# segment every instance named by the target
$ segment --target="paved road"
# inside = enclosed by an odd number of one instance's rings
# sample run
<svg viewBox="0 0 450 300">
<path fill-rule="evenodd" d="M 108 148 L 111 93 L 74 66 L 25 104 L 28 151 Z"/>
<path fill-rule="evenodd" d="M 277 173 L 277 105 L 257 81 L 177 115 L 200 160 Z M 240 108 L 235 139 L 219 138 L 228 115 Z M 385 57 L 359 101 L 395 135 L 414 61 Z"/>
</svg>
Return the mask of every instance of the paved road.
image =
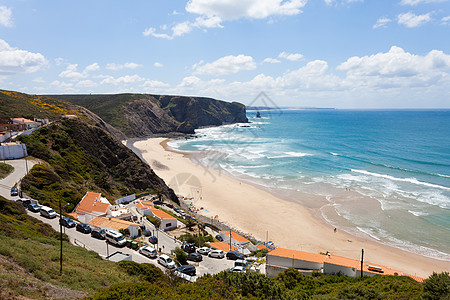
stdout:
<svg viewBox="0 0 450 300">
<path fill-rule="evenodd" d="M 0 180 L 0 195 L 8 199 L 13 200 L 17 200 L 19 196 L 11 196 L 10 194 L 11 188 L 23 178 L 27 173 L 27 169 L 30 170 L 36 162 L 32 161 L 28 159 L 27 160 L 23 159 L 16 160 L 7 160 L 4 162 L 14 167 L 14 171 L 5 178 Z"/>
</svg>

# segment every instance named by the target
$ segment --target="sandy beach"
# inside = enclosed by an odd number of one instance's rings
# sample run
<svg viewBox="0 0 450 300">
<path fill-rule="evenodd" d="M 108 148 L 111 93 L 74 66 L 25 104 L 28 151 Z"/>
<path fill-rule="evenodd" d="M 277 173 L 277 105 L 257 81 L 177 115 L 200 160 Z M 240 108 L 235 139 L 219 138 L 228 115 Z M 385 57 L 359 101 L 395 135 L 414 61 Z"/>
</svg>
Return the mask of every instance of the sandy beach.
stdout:
<svg viewBox="0 0 450 300">
<path fill-rule="evenodd" d="M 194 163 L 186 155 L 172 151 L 166 145 L 168 140 L 164 138 L 152 138 L 144 140 L 136 141 L 132 145 L 140 152 L 142 157 L 167 184 L 178 194 L 193 198 L 193 204 L 198 208 L 205 208 L 198 213 L 212 217 L 217 215 L 220 220 L 243 232 L 250 233 L 256 238 L 263 241 L 267 239 L 273 241 L 277 246 L 316 253 L 329 251 L 333 254 L 359 260 L 361 255 L 361 248 L 365 251 L 365 261 L 386 266 L 390 268 L 400 270 L 405 273 L 426 278 L 433 272 L 450 271 L 450 262 L 432 259 L 395 248 L 384 245 L 369 238 L 365 239 L 353 236 L 341 230 L 334 232 L 334 228 L 328 225 L 311 211 L 296 203 L 279 198 L 264 190 Z"/>
</svg>

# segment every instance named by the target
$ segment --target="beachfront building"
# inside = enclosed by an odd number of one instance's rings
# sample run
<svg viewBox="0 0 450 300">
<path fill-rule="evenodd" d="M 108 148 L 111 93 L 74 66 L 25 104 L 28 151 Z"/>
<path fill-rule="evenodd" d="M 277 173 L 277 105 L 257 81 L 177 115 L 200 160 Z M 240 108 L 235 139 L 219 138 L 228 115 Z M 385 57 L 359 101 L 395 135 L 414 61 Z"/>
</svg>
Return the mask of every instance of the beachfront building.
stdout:
<svg viewBox="0 0 450 300">
<path fill-rule="evenodd" d="M 266 257 L 266 274 L 270 277 L 274 277 L 288 269 L 291 268 L 295 269 L 305 274 L 310 274 L 314 271 L 322 271 L 323 267 L 323 262 L 326 256 L 324 255 L 282 248 L 278 248 L 269 252 Z"/>
<path fill-rule="evenodd" d="M 100 193 L 90 192 L 88 191 L 75 208 L 73 212 L 69 214 L 81 222 L 86 223 L 90 222 L 93 219 L 100 216 L 106 216 L 109 212 L 110 205 L 111 205 L 107 199 L 102 197 Z"/>
<path fill-rule="evenodd" d="M 42 123 L 31 120 L 24 118 L 12 118 L 13 124 L 21 125 L 27 130 L 40 127 Z"/>
<path fill-rule="evenodd" d="M 310 274 L 314 271 L 318 271 L 327 274 L 340 274 L 351 277 L 357 277 L 361 276 L 361 261 L 347 258 L 330 254 L 326 255 L 312 253 L 281 248 L 277 248 L 266 255 L 266 274 L 270 277 L 274 277 L 288 269 L 291 268 L 295 269 L 304 274 Z M 423 282 L 423 278 L 406 274 L 400 271 L 391 269 L 383 266 L 367 262 L 363 262 L 363 269 L 362 271 L 364 276 L 389 275 L 408 276 L 419 282 Z"/>
<path fill-rule="evenodd" d="M 137 237 L 141 235 L 141 231 L 140 224 L 135 223 L 115 218 L 109 217 L 96 217 L 88 222 L 89 225 L 106 230 L 113 230 L 118 231 L 122 229 L 128 229 L 130 233 L 130 237 L 132 238 Z"/>
<path fill-rule="evenodd" d="M 248 239 L 234 232 L 230 231 L 220 231 L 219 234 L 222 238 L 224 243 L 230 244 L 238 249 L 237 250 L 237 251 L 245 255 L 246 255 L 250 254 L 253 250 L 254 251 L 259 249 L 251 243 Z M 230 242 L 231 239 L 231 244 Z"/>
<path fill-rule="evenodd" d="M 164 230 L 165 231 L 172 230 L 177 228 L 177 219 L 169 214 L 161 210 L 153 208 L 152 210 L 151 208 L 151 215 L 160 221 L 160 229 Z"/>
</svg>

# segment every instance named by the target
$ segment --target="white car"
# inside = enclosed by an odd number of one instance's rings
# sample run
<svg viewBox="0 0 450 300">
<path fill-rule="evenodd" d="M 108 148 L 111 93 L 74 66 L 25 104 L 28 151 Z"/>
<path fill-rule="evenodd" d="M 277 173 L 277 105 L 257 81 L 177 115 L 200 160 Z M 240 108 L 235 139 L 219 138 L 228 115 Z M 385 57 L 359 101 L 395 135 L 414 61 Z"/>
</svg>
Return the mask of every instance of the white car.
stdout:
<svg viewBox="0 0 450 300">
<path fill-rule="evenodd" d="M 169 269 L 174 269 L 175 267 L 175 263 L 168 255 L 162 254 L 158 259 L 158 263 L 165 267 Z"/>
<path fill-rule="evenodd" d="M 225 252 L 221 250 L 211 250 L 208 255 L 209 257 L 220 258 L 224 258 L 225 256 Z"/>
<path fill-rule="evenodd" d="M 245 267 L 240 266 L 236 266 L 231 268 L 227 271 L 232 272 L 241 273 L 245 273 L 246 271 Z"/>
<path fill-rule="evenodd" d="M 200 247 L 202 248 L 198 248 L 197 251 L 199 253 L 203 255 L 208 255 L 208 254 L 211 250 L 211 248 L 207 247 Z"/>
<path fill-rule="evenodd" d="M 155 249 L 149 246 L 144 246 L 139 249 L 139 253 L 150 258 L 155 258 L 157 257 L 157 253 Z"/>
</svg>

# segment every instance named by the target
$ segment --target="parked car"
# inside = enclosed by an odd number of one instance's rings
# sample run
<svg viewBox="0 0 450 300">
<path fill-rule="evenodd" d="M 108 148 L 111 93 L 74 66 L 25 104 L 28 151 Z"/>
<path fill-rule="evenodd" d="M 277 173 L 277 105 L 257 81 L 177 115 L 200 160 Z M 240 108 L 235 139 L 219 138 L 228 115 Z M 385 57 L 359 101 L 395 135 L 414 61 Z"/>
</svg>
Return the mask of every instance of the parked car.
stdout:
<svg viewBox="0 0 450 300">
<path fill-rule="evenodd" d="M 16 201 L 19 202 L 21 202 L 24 207 L 26 207 L 31 203 L 32 203 L 31 199 L 29 198 L 20 198 Z"/>
<path fill-rule="evenodd" d="M 227 271 L 231 272 L 244 273 L 246 272 L 246 269 L 244 267 L 240 266 L 236 266 L 231 268 Z"/>
<path fill-rule="evenodd" d="M 223 240 L 222 236 L 218 234 L 218 235 L 215 236 L 215 237 L 218 241 L 223 242 Z"/>
<path fill-rule="evenodd" d="M 178 267 L 176 270 L 180 272 L 181 273 L 191 276 L 195 276 L 196 275 L 196 271 L 195 266 L 191 265 L 185 265 Z"/>
<path fill-rule="evenodd" d="M 188 253 L 192 253 L 195 252 L 196 248 L 194 244 L 190 243 L 188 243 L 184 242 L 181 247 L 182 249 L 183 250 Z"/>
<path fill-rule="evenodd" d="M 226 255 L 227 259 L 232 260 L 238 260 L 236 259 L 244 260 L 245 258 L 246 257 L 242 254 L 238 252 L 234 251 L 229 251 Z"/>
<path fill-rule="evenodd" d="M 158 263 L 165 267 L 169 269 L 174 269 L 175 267 L 175 262 L 167 255 L 163 254 L 157 259 Z"/>
<path fill-rule="evenodd" d="M 92 232 L 90 231 L 92 231 L 90 226 L 84 223 L 78 223 L 76 226 L 76 230 L 83 233 L 88 234 Z"/>
<path fill-rule="evenodd" d="M 218 258 L 224 258 L 225 256 L 225 252 L 221 250 L 211 250 L 208 255 L 209 257 Z"/>
<path fill-rule="evenodd" d="M 107 230 L 105 236 L 107 242 L 111 244 L 119 247 L 123 247 L 125 246 L 127 242 L 125 238 L 122 234 L 117 231 L 111 230 Z"/>
<path fill-rule="evenodd" d="M 16 187 L 12 187 L 11 190 L 11 196 L 18 196 L 18 188 Z"/>
<path fill-rule="evenodd" d="M 141 231 L 141 234 L 146 237 L 152 236 L 151 235 L 151 231 L 146 229 L 145 229 Z"/>
<path fill-rule="evenodd" d="M 158 200 L 152 202 L 154 203 L 152 204 L 157 205 L 161 205 L 164 203 L 162 201 Z"/>
<path fill-rule="evenodd" d="M 96 229 L 92 229 L 91 233 L 91 237 L 96 238 L 101 240 L 105 240 L 106 239 L 105 234 L 106 236 L 106 231 L 102 229 L 94 228 Z"/>
<path fill-rule="evenodd" d="M 149 237 L 149 242 L 153 244 L 157 244 L 158 242 L 158 240 L 156 236 L 153 236 Z"/>
<path fill-rule="evenodd" d="M 199 262 L 203 260 L 203 259 L 202 255 L 196 252 L 192 252 L 194 253 L 189 253 L 187 256 L 187 260 L 196 261 L 194 262 Z"/>
<path fill-rule="evenodd" d="M 59 221 L 59 224 L 68 228 L 72 228 L 76 226 L 76 223 L 71 219 L 67 217 L 63 216 L 62 216 Z"/>
<path fill-rule="evenodd" d="M 40 215 L 47 218 L 55 218 L 57 215 L 55 211 L 51 208 L 46 206 L 42 206 L 40 209 Z"/>
<path fill-rule="evenodd" d="M 238 259 L 234 262 L 234 266 L 241 266 L 245 268 L 247 268 L 247 267 L 249 264 L 250 263 L 245 260 L 239 259 Z"/>
<path fill-rule="evenodd" d="M 139 249 L 139 253 L 150 258 L 156 258 L 157 256 L 157 251 L 152 247 L 148 246 L 144 246 Z"/>
<path fill-rule="evenodd" d="M 35 212 L 36 213 L 40 211 L 41 207 L 41 206 L 36 203 L 30 203 L 27 207 L 28 210 L 32 212 Z"/>
<path fill-rule="evenodd" d="M 204 255 L 208 255 L 208 254 L 211 250 L 211 248 L 207 247 L 200 247 L 202 248 L 198 248 L 197 251 L 199 253 Z"/>
</svg>

